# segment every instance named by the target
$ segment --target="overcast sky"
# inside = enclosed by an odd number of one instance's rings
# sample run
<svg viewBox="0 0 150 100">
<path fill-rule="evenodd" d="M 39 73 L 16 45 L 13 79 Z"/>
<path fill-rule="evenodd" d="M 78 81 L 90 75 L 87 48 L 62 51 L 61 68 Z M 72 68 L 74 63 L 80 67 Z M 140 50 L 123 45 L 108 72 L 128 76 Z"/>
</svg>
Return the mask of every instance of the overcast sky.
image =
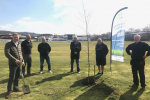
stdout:
<svg viewBox="0 0 150 100">
<path fill-rule="evenodd" d="M 85 24 L 80 20 L 85 20 L 80 16 L 83 14 L 82 1 L 82 0 L 0 0 L 0 30 L 5 30 L 21 32 L 23 31 L 30 32 L 42 33 L 71 34 L 80 34 L 84 35 L 86 31 L 82 28 L 85 28 Z M 111 25 L 113 17 L 118 10 L 124 7 L 128 7 L 127 14 L 126 24 L 126 29 L 130 28 L 142 28 L 150 24 L 150 0 L 83 0 L 84 5 L 87 14 L 92 12 L 92 16 L 90 18 L 89 24 L 90 34 L 101 34 L 105 32 L 110 32 L 111 30 Z"/>
</svg>

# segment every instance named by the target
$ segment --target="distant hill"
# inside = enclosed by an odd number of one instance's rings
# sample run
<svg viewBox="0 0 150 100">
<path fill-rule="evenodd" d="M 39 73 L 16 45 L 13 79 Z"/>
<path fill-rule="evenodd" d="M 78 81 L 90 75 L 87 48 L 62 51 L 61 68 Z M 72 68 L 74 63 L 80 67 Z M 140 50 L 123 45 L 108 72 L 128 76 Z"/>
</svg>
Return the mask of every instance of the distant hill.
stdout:
<svg viewBox="0 0 150 100">
<path fill-rule="evenodd" d="M 18 34 L 25 35 L 29 34 L 33 36 L 34 35 L 35 36 L 40 35 L 42 34 L 38 34 L 33 32 L 17 32 Z M 16 32 L 9 31 L 1 30 L 0 30 L 0 35 L 12 34 Z"/>
</svg>

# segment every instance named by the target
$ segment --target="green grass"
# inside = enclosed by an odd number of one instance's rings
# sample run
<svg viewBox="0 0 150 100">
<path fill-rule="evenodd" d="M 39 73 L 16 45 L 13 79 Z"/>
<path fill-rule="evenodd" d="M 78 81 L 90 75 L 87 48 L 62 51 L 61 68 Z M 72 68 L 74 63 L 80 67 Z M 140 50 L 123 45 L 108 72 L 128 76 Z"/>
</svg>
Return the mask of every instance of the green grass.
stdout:
<svg viewBox="0 0 150 100">
<path fill-rule="evenodd" d="M 48 70 L 46 62 L 44 68 L 44 72 L 43 74 L 39 74 L 40 67 L 39 56 L 37 49 L 39 42 L 33 42 L 32 57 L 32 69 L 31 67 L 32 76 L 29 77 L 25 76 L 25 82 L 30 86 L 31 92 L 32 93 L 24 95 L 23 93 L 12 93 L 11 98 L 9 99 L 14 100 L 150 100 L 150 73 L 149 75 L 150 69 L 150 57 L 146 59 L 145 74 L 147 87 L 146 85 L 146 91 L 144 92 L 140 91 L 140 85 L 137 90 L 133 90 L 128 86 L 133 83 L 131 69 L 131 67 L 129 63 L 131 58 L 126 53 L 126 51 L 124 55 L 125 59 L 123 63 L 115 61 L 112 61 L 112 73 L 111 75 L 110 68 L 110 52 L 108 53 L 107 58 L 107 64 L 105 67 L 105 71 L 103 76 L 96 76 L 96 85 L 91 86 L 83 85 L 88 81 L 87 78 L 88 74 L 87 55 L 87 47 L 86 42 L 81 42 L 82 44 L 82 49 L 80 59 L 80 63 L 81 73 L 79 74 L 76 73 L 76 64 L 74 64 L 74 72 L 73 74 L 67 73 L 70 72 L 70 42 L 49 42 L 52 48 L 50 55 L 53 73 L 48 73 Z M 4 54 L 4 49 L 5 43 L 1 42 L 0 45 L 0 58 L 1 56 L 0 63 L 0 100 L 3 100 L 7 90 L 7 83 L 9 74 L 8 63 L 7 59 Z M 91 44 L 90 53 L 91 53 L 90 58 L 90 79 L 93 79 L 94 72 L 95 58 L 95 46 L 96 42 L 92 42 Z M 20 77 L 19 86 L 20 90 L 23 85 L 23 81 Z M 110 50 L 110 42 L 104 41 L 104 42 L 109 48 Z M 127 45 L 131 43 L 132 42 L 125 42 L 125 49 Z M 98 71 L 96 66 L 96 68 L 96 74 Z M 150 44 L 150 42 L 146 43 Z"/>
<path fill-rule="evenodd" d="M 112 55 L 123 56 L 124 52 L 123 50 L 118 50 L 120 49 L 116 50 L 112 49 Z"/>
</svg>

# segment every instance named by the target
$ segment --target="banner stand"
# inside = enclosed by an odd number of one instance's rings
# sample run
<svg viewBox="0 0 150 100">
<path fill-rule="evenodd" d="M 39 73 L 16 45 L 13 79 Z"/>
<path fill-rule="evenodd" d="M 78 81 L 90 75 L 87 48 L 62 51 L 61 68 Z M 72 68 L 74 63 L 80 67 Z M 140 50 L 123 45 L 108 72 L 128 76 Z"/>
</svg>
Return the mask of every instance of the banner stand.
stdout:
<svg viewBox="0 0 150 100">
<path fill-rule="evenodd" d="M 117 42 L 123 41 L 126 39 L 123 40 L 123 37 L 122 38 L 122 39 L 118 40 L 117 39 L 115 40 L 112 39 L 112 37 L 115 38 L 119 37 L 123 36 L 123 35 L 123 33 L 125 37 L 125 28 L 124 30 L 121 28 L 123 27 L 125 23 L 119 23 L 121 24 L 114 25 L 114 22 L 117 15 L 118 18 L 115 20 L 121 20 L 122 17 L 123 19 L 122 14 L 123 13 L 119 13 L 122 11 L 126 9 L 128 9 L 128 7 L 125 7 L 123 8 L 118 11 L 117 12 L 114 16 L 112 21 L 111 32 L 111 37 L 110 52 L 110 70 L 112 75 L 112 70 L 111 66 L 112 62 L 112 57 L 113 59 L 114 60 L 124 62 L 124 56 L 123 58 L 124 54 L 124 43 L 121 44 L 120 42 L 120 45 L 123 46 L 123 51 L 116 50 L 116 47 L 114 47 L 114 44 L 112 48 L 112 43 Z M 115 31 L 115 34 L 116 36 L 113 35 L 113 31 Z M 118 30 L 120 31 L 117 31 L 117 34 L 116 31 L 117 30 Z M 115 29 L 112 28 L 116 27 L 115 28 Z M 117 46 L 119 44 L 118 42 Z M 123 56 L 119 56 L 122 55 L 123 54 Z M 123 30 L 121 30 L 119 29 L 122 29 Z M 118 22 L 115 23 L 116 24 Z M 113 50 L 113 54 L 112 52 Z M 119 14 L 121 15 L 118 15 Z"/>
</svg>

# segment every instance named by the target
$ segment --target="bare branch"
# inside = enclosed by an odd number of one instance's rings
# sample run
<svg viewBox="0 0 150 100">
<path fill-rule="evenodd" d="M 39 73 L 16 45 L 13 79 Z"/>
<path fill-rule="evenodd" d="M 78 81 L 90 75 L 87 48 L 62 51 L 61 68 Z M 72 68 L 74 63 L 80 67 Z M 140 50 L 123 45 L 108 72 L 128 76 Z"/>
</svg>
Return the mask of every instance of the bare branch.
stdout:
<svg viewBox="0 0 150 100">
<path fill-rule="evenodd" d="M 89 55 L 93 53 L 94 51 L 89 54 Z"/>
<path fill-rule="evenodd" d="M 77 19 L 84 23 L 85 23 L 85 22 L 76 16 L 75 16 Z"/>
</svg>

